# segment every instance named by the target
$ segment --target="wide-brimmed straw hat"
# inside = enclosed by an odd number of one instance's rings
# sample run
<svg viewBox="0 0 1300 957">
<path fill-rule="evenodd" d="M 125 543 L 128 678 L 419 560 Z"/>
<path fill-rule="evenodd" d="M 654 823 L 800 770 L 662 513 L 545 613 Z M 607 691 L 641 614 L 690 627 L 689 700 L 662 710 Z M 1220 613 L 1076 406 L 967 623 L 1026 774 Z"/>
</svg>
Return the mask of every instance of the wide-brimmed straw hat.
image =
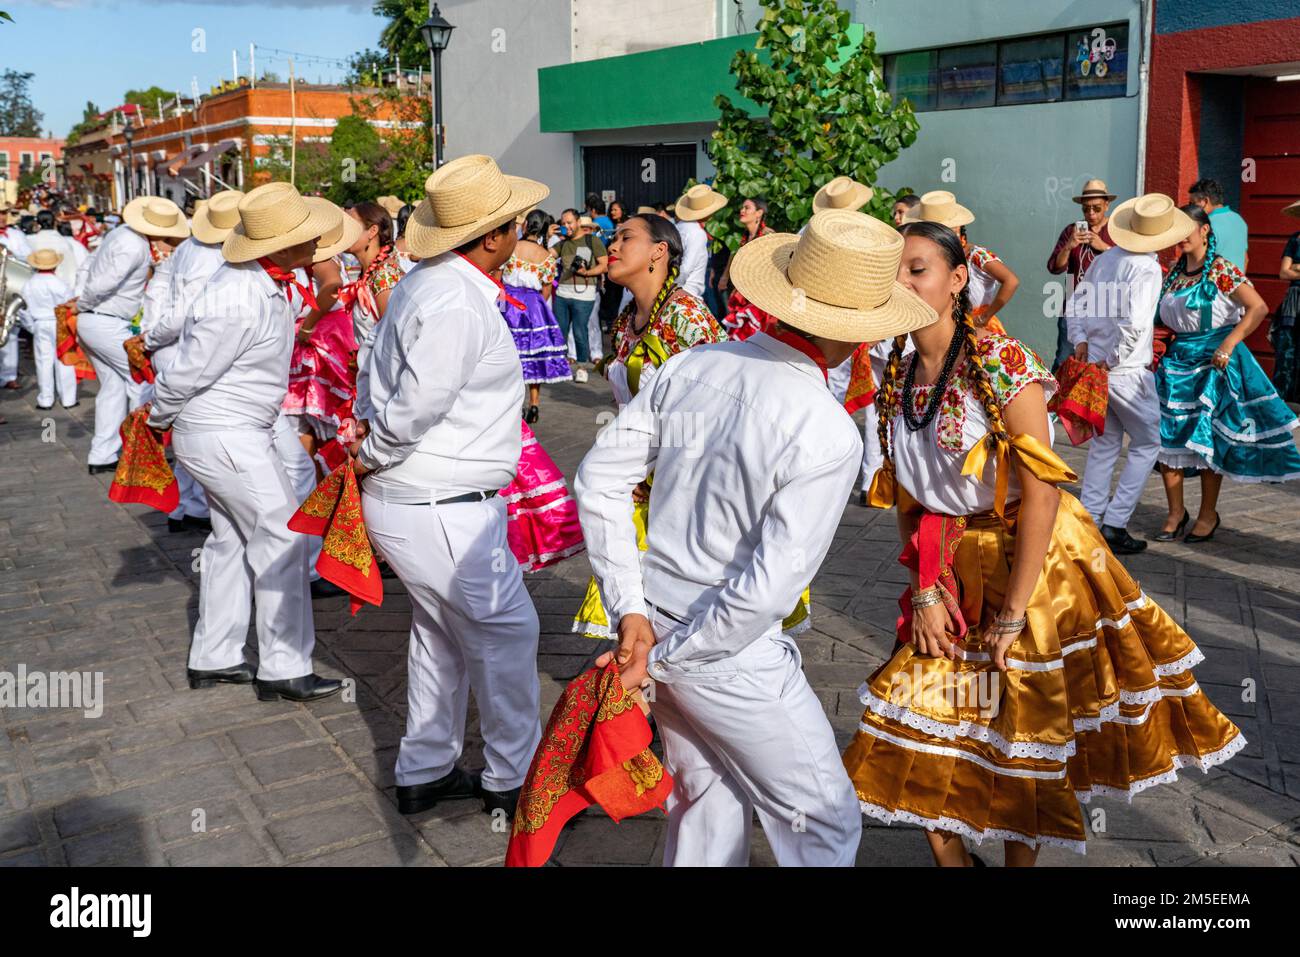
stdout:
<svg viewBox="0 0 1300 957">
<path fill-rule="evenodd" d="M 698 184 L 691 187 L 675 201 L 675 215 L 678 220 L 690 222 L 703 220 L 727 205 L 730 199 L 705 184 Z"/>
<path fill-rule="evenodd" d="M 953 193 L 941 190 L 927 192 L 920 197 L 919 203 L 907 211 L 903 217 L 903 222 L 916 222 L 923 221 L 939 223 L 955 230 L 974 221 L 975 217 L 972 211 L 958 203 Z"/>
<path fill-rule="evenodd" d="M 126 205 L 122 213 L 123 220 L 127 226 L 139 234 L 152 238 L 184 238 L 190 236 L 190 226 L 179 206 L 166 198 L 154 196 L 137 197 Z"/>
<path fill-rule="evenodd" d="M 191 222 L 191 228 L 194 236 L 198 241 L 212 245 L 221 244 L 240 221 L 238 204 L 245 194 L 239 190 L 225 190 L 197 203 Z"/>
<path fill-rule="evenodd" d="M 37 270 L 50 270 L 56 268 L 63 260 L 63 255 L 52 249 L 45 248 L 34 251 L 26 257 L 27 264 Z"/>
<path fill-rule="evenodd" d="M 1283 208 L 1281 212 L 1285 215 L 1293 217 L 1300 218 L 1300 201 L 1296 201 Z"/>
<path fill-rule="evenodd" d="M 425 182 L 425 197 L 408 220 L 404 234 L 409 255 L 421 258 L 430 258 L 462 245 L 514 219 L 519 213 L 535 206 L 549 195 L 549 187 L 533 180 L 503 174 L 494 159 L 485 155 L 469 155 L 449 162 L 434 172 Z"/>
<path fill-rule="evenodd" d="M 341 212 L 335 206 L 312 206 L 290 183 L 272 182 L 255 188 L 241 198 L 238 204 L 240 223 L 233 228 L 222 244 L 223 257 L 230 262 L 248 262 L 320 237 L 336 228 Z"/>
<path fill-rule="evenodd" d="M 846 210 L 829 210 L 814 215 L 801 235 L 774 233 L 753 239 L 738 250 L 730 267 L 731 282 L 746 299 L 781 321 L 812 334 L 846 342 L 876 341 L 905 333 L 937 322 L 936 312 L 917 295 L 896 280 L 905 242 L 896 230 L 863 213 Z"/>
<path fill-rule="evenodd" d="M 307 197 L 306 202 L 313 207 L 331 207 L 338 212 L 340 219 L 337 227 L 323 234 L 318 241 L 317 249 L 313 259 L 314 264 L 324 262 L 350 249 L 362 235 L 364 231 L 360 221 L 355 217 L 348 214 L 327 199 L 316 197 Z"/>
<path fill-rule="evenodd" d="M 391 217 L 395 219 L 400 211 L 407 204 L 403 200 L 393 195 L 385 195 L 377 198 L 375 202 L 387 211 Z"/>
<path fill-rule="evenodd" d="M 1187 238 L 1195 227 L 1195 222 L 1179 208 L 1173 199 L 1165 194 L 1151 193 L 1128 200 L 1116 207 L 1109 217 L 1108 230 L 1113 243 L 1130 252 L 1157 252 Z"/>
<path fill-rule="evenodd" d="M 635 215 L 655 215 L 659 212 L 652 206 L 643 205 L 638 207 L 636 210 Z"/>
<path fill-rule="evenodd" d="M 873 198 L 873 189 L 847 176 L 838 176 L 828 182 L 819 189 L 815 195 L 812 204 L 813 214 L 829 209 L 838 209 L 859 210 Z"/>
<path fill-rule="evenodd" d="M 1109 202 L 1117 199 L 1117 195 L 1109 192 L 1104 181 L 1100 179 L 1090 179 L 1085 184 L 1081 194 L 1074 196 L 1071 201 L 1081 204 L 1090 199 L 1102 199 Z"/>
</svg>

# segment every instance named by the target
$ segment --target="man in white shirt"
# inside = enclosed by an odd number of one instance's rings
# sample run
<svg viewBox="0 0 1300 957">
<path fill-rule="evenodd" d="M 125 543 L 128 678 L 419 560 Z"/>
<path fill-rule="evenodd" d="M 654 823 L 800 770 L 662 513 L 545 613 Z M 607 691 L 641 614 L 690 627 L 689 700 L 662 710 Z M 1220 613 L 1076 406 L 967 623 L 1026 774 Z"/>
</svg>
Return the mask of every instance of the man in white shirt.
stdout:
<svg viewBox="0 0 1300 957">
<path fill-rule="evenodd" d="M 130 323 L 141 307 L 153 259 L 150 243 L 153 239 L 182 238 L 189 234 L 188 223 L 177 205 L 159 197 L 142 197 L 129 203 L 123 213 L 127 226 L 111 231 L 88 263 L 78 296 L 77 338 L 94 368 L 100 387 L 95 403 L 95 428 L 88 458 L 89 473 L 114 472 L 121 446 L 118 429 L 128 413 L 141 403 L 141 386 L 133 381 L 123 344 L 130 336 Z"/>
<path fill-rule="evenodd" d="M 17 217 L 19 211 L 0 200 L 0 245 L 9 249 L 10 255 L 24 260 L 32 250 L 26 237 L 16 223 L 9 223 L 10 215 Z"/>
<path fill-rule="evenodd" d="M 59 253 L 61 261 L 56 273 L 63 282 L 70 287 L 74 287 L 79 266 L 84 262 L 88 255 L 84 247 L 74 239 L 58 232 L 54 214 L 48 210 L 41 210 L 37 215 L 38 231 L 27 238 L 30 250 L 49 249 Z"/>
<path fill-rule="evenodd" d="M 682 239 L 683 253 L 677 285 L 694 295 L 703 299 L 707 272 L 709 240 L 704 225 L 708 218 L 726 206 L 729 199 L 703 183 L 692 187 L 677 200 L 676 207 L 677 227 Z"/>
<path fill-rule="evenodd" d="M 408 714 L 396 766 L 398 809 L 405 814 L 417 813 L 445 800 L 482 796 L 485 811 L 512 814 L 539 739 L 538 617 L 507 542 L 506 502 L 495 493 L 513 479 L 521 449 L 519 410 L 525 393 L 518 353 L 496 305 L 502 287 L 488 275 L 507 261 L 516 244 L 515 217 L 547 197 L 548 187 L 519 177 L 505 177 L 490 156 L 466 156 L 444 165 L 425 182 L 426 197 L 406 223 L 407 247 L 421 262 L 396 286 L 357 388 L 368 392 L 373 415 L 353 449 L 362 483 L 362 507 L 371 542 L 404 584 L 413 606 L 408 665 Z M 472 688 L 479 710 L 486 765 L 480 776 L 460 770 L 468 694 Z"/>
<path fill-rule="evenodd" d="M 1075 358 L 1107 368 L 1109 391 L 1104 431 L 1092 438 L 1082 484 L 1081 502 L 1100 528 L 1112 551 L 1119 555 L 1140 553 L 1148 544 L 1126 530 L 1160 450 L 1160 406 L 1151 365 L 1153 358 L 1153 326 L 1163 277 L 1155 253 L 1190 235 L 1193 221 L 1174 206 L 1170 198 L 1151 194 L 1122 203 L 1111 216 L 1109 230 L 1114 245 L 1096 258 L 1066 304 L 1065 312 L 1069 339 L 1076 344 Z M 1114 468 L 1120 456 L 1125 433 L 1129 438 L 1127 460 L 1113 497 L 1110 490 Z"/>
<path fill-rule="evenodd" d="M 773 233 L 745 244 L 732 262 L 732 280 L 743 295 L 781 322 L 747 340 L 693 348 L 673 357 L 603 432 L 580 466 L 574 488 L 588 551 L 612 624 L 617 624 L 622 680 L 629 689 L 653 679 L 652 704 L 675 785 L 667 805 L 669 823 L 664 864 L 690 866 L 747 864 L 754 810 L 780 865 L 853 865 L 862 828 L 859 805 L 822 706 L 802 673 L 797 643 L 782 634 L 781 623 L 826 556 L 860 465 L 863 446 L 854 423 L 827 387 L 826 370 L 847 358 L 860 342 L 892 336 L 935 322 L 934 311 L 894 281 L 904 245 L 895 230 L 858 212 L 834 210 L 815 216 L 802 237 Z M 647 551 L 639 555 L 631 505 L 632 490 L 652 471 Z"/>
<path fill-rule="evenodd" d="M 297 310 L 288 296 L 295 268 L 310 264 L 319 237 L 338 226 L 338 210 L 316 211 L 287 183 L 269 183 L 250 192 L 238 203 L 241 222 L 223 242 L 224 265 L 211 275 L 201 295 L 188 308 L 176 356 L 156 377 L 148 424 L 157 430 L 172 428 L 174 455 L 203 487 L 211 512 L 212 531 L 203 545 L 198 618 L 190 650 L 187 677 L 192 689 L 220 683 L 255 683 L 258 700 L 310 701 L 338 692 L 342 682 L 313 674 L 314 629 L 308 578 L 309 539 L 286 526 L 300 502 L 274 449 L 272 431 L 286 392 Z M 254 602 L 259 656 L 256 674 L 243 655 Z"/>
<path fill-rule="evenodd" d="M 22 323 L 32 336 L 37 382 L 37 409 L 46 410 L 53 408 L 56 392 L 64 409 L 77 405 L 77 381 L 75 369 L 59 361 L 56 352 L 56 323 L 55 308 L 72 298 L 72 290 L 56 275 L 60 257 L 56 251 L 47 249 L 33 252 L 26 260 L 36 271 L 24 285 L 22 292 L 24 307 L 20 315 Z"/>
</svg>

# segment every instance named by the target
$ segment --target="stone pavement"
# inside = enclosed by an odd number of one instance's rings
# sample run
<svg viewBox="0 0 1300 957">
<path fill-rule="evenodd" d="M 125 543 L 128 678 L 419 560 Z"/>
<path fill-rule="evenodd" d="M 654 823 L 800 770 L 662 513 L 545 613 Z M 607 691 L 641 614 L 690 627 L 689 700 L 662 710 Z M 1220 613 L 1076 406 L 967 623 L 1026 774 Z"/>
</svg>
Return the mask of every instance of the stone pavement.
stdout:
<svg viewBox="0 0 1300 957">
<path fill-rule="evenodd" d="M 84 466 L 94 405 L 88 393 L 77 410 L 35 411 L 29 360 L 24 360 L 24 390 L 0 395 L 0 540 L 0 669 L 102 671 L 105 703 L 98 718 L 73 709 L 0 708 L 0 864 L 495 865 L 502 859 L 507 838 L 473 802 L 457 802 L 408 819 L 395 812 L 392 771 L 405 709 L 405 654 L 410 605 L 398 582 L 387 580 L 384 606 L 349 617 L 343 599 L 316 602 L 319 671 L 356 680 L 354 701 L 336 697 L 308 705 L 258 703 L 247 686 L 188 691 L 184 667 L 197 596 L 195 565 L 200 536 L 168 533 L 162 513 L 107 501 L 108 475 L 89 477 Z M 1149 592 L 1189 630 L 1208 655 L 1196 676 L 1212 699 L 1244 728 L 1251 745 L 1227 766 L 1205 775 L 1189 769 L 1178 783 L 1142 794 L 1132 803 L 1098 801 L 1086 859 L 1050 847 L 1040 856 L 1043 864 L 1181 865 L 1300 864 L 1300 486 L 1229 486 L 1222 505 L 1224 526 L 1207 546 L 1157 545 L 1129 565 Z M 853 504 L 847 505 L 830 556 L 814 583 L 815 627 L 800 640 L 806 670 L 843 744 L 851 737 L 861 712 L 854 689 L 888 652 L 902 575 L 893 516 Z M 593 643 L 568 631 L 590 569 L 580 556 L 527 579 L 543 625 L 539 660 L 545 715 L 565 682 L 592 659 Z M 557 857 L 560 865 L 657 865 L 662 853 L 662 815 L 613 824 L 594 811 L 578 819 Z M 590 384 L 547 386 L 537 435 L 569 477 L 611 408 L 606 385 L 594 378 Z M 929 864 L 925 842 L 915 828 L 868 826 L 858 856 L 861 865 Z M 1133 528 L 1148 534 L 1163 518 L 1163 494 L 1154 475 Z M 474 714 L 465 765 L 482 765 Z M 771 854 L 756 827 L 754 863 L 771 863 Z M 986 848 L 986 860 L 1001 862 L 997 846 Z"/>
</svg>

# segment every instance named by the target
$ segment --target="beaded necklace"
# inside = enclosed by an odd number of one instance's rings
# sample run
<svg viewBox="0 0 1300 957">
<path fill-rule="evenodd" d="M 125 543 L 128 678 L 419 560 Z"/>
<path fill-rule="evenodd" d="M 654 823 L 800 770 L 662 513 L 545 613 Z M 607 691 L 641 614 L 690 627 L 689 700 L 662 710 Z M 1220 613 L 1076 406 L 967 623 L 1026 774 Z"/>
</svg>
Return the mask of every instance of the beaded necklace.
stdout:
<svg viewBox="0 0 1300 957">
<path fill-rule="evenodd" d="M 965 341 L 965 336 L 962 324 L 958 323 L 956 327 L 946 355 L 941 373 L 934 385 L 933 391 L 926 405 L 923 415 L 918 419 L 913 410 L 914 405 L 913 396 L 915 372 L 920 355 L 915 353 L 906 373 L 903 387 L 902 408 L 905 423 L 910 431 L 915 432 L 925 429 L 935 419 L 952 376 L 958 356 Z"/>
</svg>

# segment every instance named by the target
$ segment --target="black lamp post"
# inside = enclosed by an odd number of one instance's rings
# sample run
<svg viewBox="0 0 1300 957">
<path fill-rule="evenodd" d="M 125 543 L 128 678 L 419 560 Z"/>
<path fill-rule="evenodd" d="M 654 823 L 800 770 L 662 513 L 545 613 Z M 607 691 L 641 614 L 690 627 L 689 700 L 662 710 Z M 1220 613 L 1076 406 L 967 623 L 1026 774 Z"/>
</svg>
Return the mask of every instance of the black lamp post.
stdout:
<svg viewBox="0 0 1300 957">
<path fill-rule="evenodd" d="M 443 161 L 443 133 L 440 66 L 441 55 L 448 45 L 454 27 L 442 17 L 436 2 L 432 7 L 429 18 L 421 25 L 420 31 L 426 45 L 432 55 L 433 81 L 435 169 L 439 168 Z"/>
<path fill-rule="evenodd" d="M 127 149 L 128 158 L 127 177 L 127 198 L 128 202 L 134 199 L 135 181 L 135 172 L 133 158 L 133 149 L 132 145 L 135 131 L 131 123 L 130 115 L 126 113 L 123 134 Z"/>
</svg>

